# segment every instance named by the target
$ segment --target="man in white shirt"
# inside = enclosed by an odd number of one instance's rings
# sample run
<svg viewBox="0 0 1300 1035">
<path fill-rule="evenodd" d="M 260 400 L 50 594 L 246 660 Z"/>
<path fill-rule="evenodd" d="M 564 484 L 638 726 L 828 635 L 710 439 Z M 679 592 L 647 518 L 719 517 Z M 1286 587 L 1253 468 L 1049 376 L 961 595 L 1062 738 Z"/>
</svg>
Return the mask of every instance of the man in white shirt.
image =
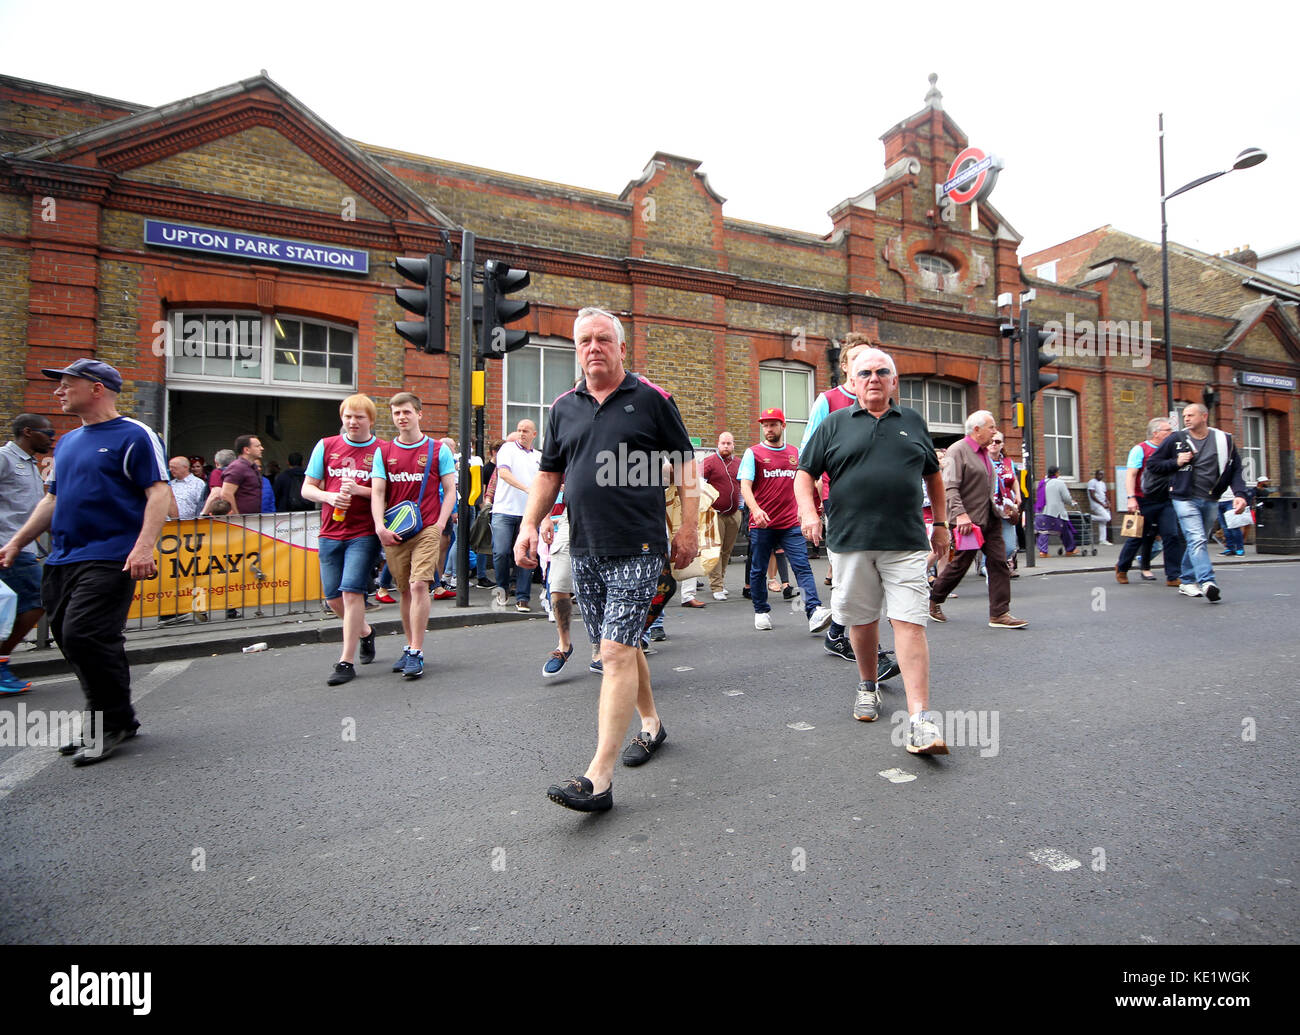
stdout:
<svg viewBox="0 0 1300 1035">
<path fill-rule="evenodd" d="M 496 475 L 497 481 L 492 514 L 493 559 L 496 588 L 493 595 L 495 607 L 503 608 L 507 605 L 510 570 L 514 559 L 514 543 L 518 534 L 527 502 L 529 490 L 539 471 L 540 452 L 532 448 L 537 435 L 536 425 L 530 420 L 522 419 L 517 424 L 518 442 L 508 441 L 498 450 Z M 526 613 L 530 611 L 531 570 L 515 566 L 515 610 Z"/>
<path fill-rule="evenodd" d="M 1100 545 L 1112 545 L 1108 538 L 1108 527 L 1112 516 L 1108 506 L 1107 486 L 1104 480 L 1102 469 L 1094 471 L 1093 478 L 1086 484 L 1094 533 L 1094 541 Z"/>
<path fill-rule="evenodd" d="M 168 466 L 171 477 L 169 484 L 175 498 L 176 514 L 170 516 L 180 520 L 196 519 L 205 502 L 208 491 L 205 482 L 193 474 L 189 458 L 177 455 L 169 460 Z"/>
</svg>

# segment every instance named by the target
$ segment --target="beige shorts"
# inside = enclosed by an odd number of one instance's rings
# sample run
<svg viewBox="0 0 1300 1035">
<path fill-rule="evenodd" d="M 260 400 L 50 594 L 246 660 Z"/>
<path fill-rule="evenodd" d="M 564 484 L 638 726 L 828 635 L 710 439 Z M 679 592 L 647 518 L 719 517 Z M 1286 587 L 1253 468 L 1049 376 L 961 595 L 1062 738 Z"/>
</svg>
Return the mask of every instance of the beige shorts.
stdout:
<svg viewBox="0 0 1300 1035">
<path fill-rule="evenodd" d="M 569 546 L 569 527 L 566 515 L 561 515 L 555 522 L 555 535 L 550 547 L 550 560 L 547 575 L 548 586 L 551 593 L 562 593 L 572 595 L 574 591 L 571 560 Z"/>
<path fill-rule="evenodd" d="M 411 581 L 432 583 L 438 571 L 440 532 L 436 527 L 426 526 L 415 538 L 384 548 L 385 558 L 398 591 L 404 593 L 409 592 Z"/>
<path fill-rule="evenodd" d="M 835 574 L 831 597 L 832 618 L 835 622 L 844 626 L 865 625 L 878 621 L 884 609 L 890 619 L 925 626 L 929 615 L 929 589 L 925 569 L 926 551 L 854 551 L 843 553 L 827 552 Z"/>
</svg>

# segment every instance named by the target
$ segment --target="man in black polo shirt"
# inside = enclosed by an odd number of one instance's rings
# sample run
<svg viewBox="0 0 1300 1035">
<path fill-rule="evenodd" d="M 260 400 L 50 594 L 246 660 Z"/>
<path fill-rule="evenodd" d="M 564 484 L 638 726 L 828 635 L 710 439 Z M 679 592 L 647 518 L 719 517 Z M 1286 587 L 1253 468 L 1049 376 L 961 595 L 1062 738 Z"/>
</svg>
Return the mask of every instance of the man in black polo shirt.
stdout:
<svg viewBox="0 0 1300 1035">
<path fill-rule="evenodd" d="M 882 602 L 886 606 L 895 634 L 895 647 L 907 697 L 909 717 L 906 747 L 913 754 L 947 754 L 940 727 L 929 712 L 929 659 L 925 628 L 929 612 L 929 594 L 925 571 L 927 547 L 922 511 L 923 478 L 934 508 L 933 548 L 941 554 L 948 549 L 948 529 L 944 506 L 946 496 L 939 464 L 925 424 L 917 412 L 890 403 L 898 381 L 893 359 L 879 349 L 866 349 L 856 354 L 849 378 L 859 405 L 832 412 L 804 445 L 795 482 L 801 529 L 814 544 L 821 540 L 821 521 L 814 495 L 815 481 L 827 472 L 835 488 L 829 497 L 828 548 L 836 576 L 832 594 L 833 621 L 848 627 L 860 677 L 853 717 L 872 722 L 879 716 L 880 698 L 874 667 Z"/>
<path fill-rule="evenodd" d="M 683 520 L 671 543 L 673 566 L 683 569 L 698 555 L 698 492 L 693 448 L 675 403 L 666 391 L 625 370 L 626 346 L 621 322 L 608 311 L 584 307 L 575 319 L 574 338 L 583 380 L 554 401 L 549 415 L 538 477 L 533 482 L 515 546 L 515 562 L 526 569 L 537 567 L 538 525 L 549 513 L 563 482 L 570 526 L 570 551 L 574 585 L 591 643 L 599 643 L 603 669 L 596 753 L 584 775 L 547 789 L 551 801 L 577 811 L 603 811 L 612 807 L 612 775 L 618 748 L 634 708 L 641 717 L 641 731 L 621 754 L 625 766 L 646 763 L 666 738 L 652 695 L 649 670 L 639 643 L 668 550 L 662 470 L 665 460 L 674 468 L 683 500 Z"/>
</svg>

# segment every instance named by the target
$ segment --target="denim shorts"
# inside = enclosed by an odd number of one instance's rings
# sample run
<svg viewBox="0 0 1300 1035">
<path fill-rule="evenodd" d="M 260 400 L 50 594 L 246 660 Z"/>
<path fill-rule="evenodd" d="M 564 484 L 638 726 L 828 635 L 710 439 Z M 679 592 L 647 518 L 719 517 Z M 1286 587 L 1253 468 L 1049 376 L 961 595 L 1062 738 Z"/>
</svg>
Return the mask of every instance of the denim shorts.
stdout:
<svg viewBox="0 0 1300 1035">
<path fill-rule="evenodd" d="M 34 553 L 19 553 L 11 567 L 0 569 L 0 579 L 13 590 L 17 597 L 17 614 L 20 615 L 30 610 L 42 607 L 41 593 L 42 565 Z"/>
<path fill-rule="evenodd" d="M 322 592 L 326 600 L 337 599 L 342 593 L 354 593 L 363 594 L 369 591 L 371 571 L 377 561 L 379 550 L 378 536 L 369 535 L 343 540 L 318 538 L 318 547 Z"/>
</svg>

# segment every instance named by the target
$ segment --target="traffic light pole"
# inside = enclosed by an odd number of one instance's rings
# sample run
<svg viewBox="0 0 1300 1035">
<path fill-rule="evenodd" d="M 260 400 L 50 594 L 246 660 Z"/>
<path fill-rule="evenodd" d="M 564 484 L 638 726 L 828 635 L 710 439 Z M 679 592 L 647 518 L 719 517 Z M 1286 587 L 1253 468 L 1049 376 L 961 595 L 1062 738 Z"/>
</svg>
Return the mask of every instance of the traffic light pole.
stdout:
<svg viewBox="0 0 1300 1035">
<path fill-rule="evenodd" d="M 1035 376 L 1037 368 L 1037 344 L 1030 332 L 1029 307 L 1027 303 L 1022 303 L 1020 314 L 1020 325 L 1021 371 L 1023 382 L 1021 393 L 1024 417 L 1022 456 L 1027 476 L 1025 480 L 1026 488 L 1023 505 L 1027 568 L 1036 567 L 1036 546 L 1034 538 L 1034 527 L 1036 500 L 1036 488 L 1033 475 L 1034 469 L 1034 428 L 1033 411 L 1034 393 L 1029 379 Z"/>
<path fill-rule="evenodd" d="M 460 313 L 460 395 L 459 438 L 461 457 L 458 473 L 458 484 L 461 498 L 458 512 L 456 548 L 457 586 L 456 606 L 463 609 L 469 606 L 470 567 L 469 562 L 469 537 L 471 524 L 468 500 L 471 486 L 470 459 L 472 453 L 470 433 L 470 414 L 472 394 L 472 381 L 476 353 L 473 330 L 474 234 L 463 230 L 461 250 Z"/>
</svg>

